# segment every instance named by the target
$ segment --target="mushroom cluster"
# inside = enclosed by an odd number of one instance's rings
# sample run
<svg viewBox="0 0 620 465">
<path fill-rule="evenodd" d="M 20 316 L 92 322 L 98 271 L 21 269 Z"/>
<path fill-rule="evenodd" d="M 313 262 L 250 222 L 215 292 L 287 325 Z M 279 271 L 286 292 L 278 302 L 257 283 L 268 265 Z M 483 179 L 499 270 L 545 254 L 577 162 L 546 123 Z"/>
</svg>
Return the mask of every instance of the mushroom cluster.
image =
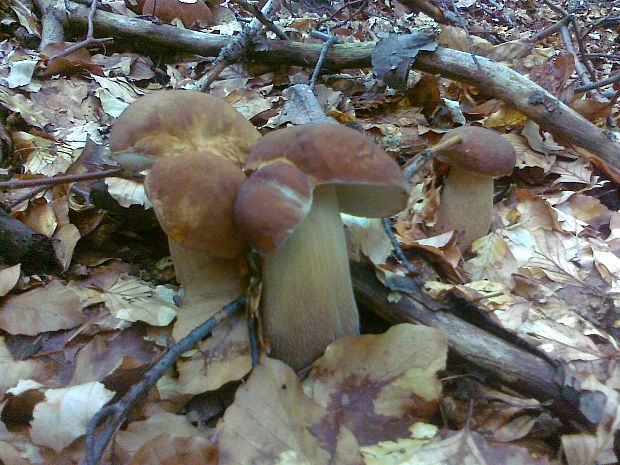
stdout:
<svg viewBox="0 0 620 465">
<path fill-rule="evenodd" d="M 357 131 L 338 125 L 307 125 L 277 130 L 262 138 L 250 123 L 225 102 L 201 93 L 186 91 L 168 91 L 149 94 L 130 105 L 115 123 L 110 138 L 111 156 L 129 171 L 150 168 L 145 180 L 145 188 L 161 226 L 167 234 L 177 277 L 184 291 L 181 307 L 201 316 L 201 320 L 175 327 L 173 334 L 177 339 L 244 291 L 246 279 L 239 271 L 237 261 L 252 245 L 262 256 L 263 295 L 261 304 L 264 333 L 271 346 L 271 354 L 298 370 L 307 367 L 338 337 L 359 334 L 359 319 L 352 288 L 345 237 L 340 212 L 358 216 L 383 217 L 395 214 L 407 205 L 408 185 L 397 164 L 375 144 Z"/>
</svg>

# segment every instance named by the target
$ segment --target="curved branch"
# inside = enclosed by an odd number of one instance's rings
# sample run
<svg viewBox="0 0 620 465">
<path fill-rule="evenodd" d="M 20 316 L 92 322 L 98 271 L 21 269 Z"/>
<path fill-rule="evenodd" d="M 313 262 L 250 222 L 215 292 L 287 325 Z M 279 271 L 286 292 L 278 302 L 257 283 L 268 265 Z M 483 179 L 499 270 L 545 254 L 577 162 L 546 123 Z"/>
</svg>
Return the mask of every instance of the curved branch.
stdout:
<svg viewBox="0 0 620 465">
<path fill-rule="evenodd" d="M 562 142 L 572 144 L 581 148 L 580 155 L 595 165 L 616 182 L 620 182 L 620 144 L 611 139 L 606 132 L 591 123 L 537 84 L 504 65 L 482 57 L 473 58 L 471 54 L 441 47 L 434 52 L 422 52 L 412 66 L 416 69 L 432 73 L 437 73 L 449 78 L 475 85 L 494 97 L 502 100 L 529 117 Z M 142 20 L 129 18 L 101 11 L 95 17 L 95 28 L 102 34 L 148 41 L 150 46 L 168 47 L 204 55 L 217 56 L 221 48 L 228 44 L 230 37 L 179 29 L 168 25 L 158 25 Z M 275 40 L 265 40 L 264 47 L 258 47 L 252 56 L 264 63 L 279 64 L 283 63 L 313 68 L 319 58 L 322 44 L 308 44 Z M 371 54 L 377 42 L 363 42 L 350 44 L 335 44 L 327 53 L 324 66 L 329 69 L 366 68 L 371 66 Z M 77 24 L 83 28 L 87 26 L 89 9 L 69 2 L 74 7 L 72 17 L 67 19 L 66 25 Z"/>
</svg>

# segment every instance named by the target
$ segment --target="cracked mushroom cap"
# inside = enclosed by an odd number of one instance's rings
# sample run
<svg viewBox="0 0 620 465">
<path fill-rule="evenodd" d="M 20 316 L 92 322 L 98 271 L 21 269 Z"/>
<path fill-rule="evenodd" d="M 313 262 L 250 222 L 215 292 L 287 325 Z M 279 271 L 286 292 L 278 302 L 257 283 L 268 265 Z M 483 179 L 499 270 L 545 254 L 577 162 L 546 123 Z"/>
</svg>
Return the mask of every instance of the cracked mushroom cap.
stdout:
<svg viewBox="0 0 620 465">
<path fill-rule="evenodd" d="M 115 153 L 133 152 L 147 156 L 166 157 L 192 153 L 208 152 L 228 159 L 239 166 L 243 165 L 251 148 L 260 137 L 259 133 L 251 123 L 228 103 L 220 99 L 200 92 L 177 90 L 153 92 L 131 103 L 115 122 L 109 137 L 109 144 L 113 160 Z"/>
<path fill-rule="evenodd" d="M 240 229 L 259 252 L 270 252 L 278 248 L 289 236 L 310 210 L 312 203 L 312 194 L 315 188 L 326 185 L 335 185 L 340 211 L 353 215 L 368 217 L 385 217 L 393 215 L 406 207 L 408 196 L 408 184 L 399 167 L 383 150 L 362 134 L 344 126 L 328 124 L 312 124 L 277 130 L 263 137 L 254 145 L 245 168 L 246 173 L 252 173 L 240 189 L 235 208 L 235 217 Z"/>
<path fill-rule="evenodd" d="M 145 187 L 159 222 L 168 236 L 185 248 L 201 251 L 218 258 L 233 259 L 240 257 L 248 247 L 247 241 L 243 238 L 234 222 L 233 214 L 235 199 L 241 185 L 246 178 L 237 165 L 227 159 L 207 153 L 181 155 L 177 157 L 160 159 L 153 166 L 145 180 Z"/>
<path fill-rule="evenodd" d="M 451 166 L 456 166 L 469 171 L 473 174 L 496 177 L 509 175 L 513 171 L 516 161 L 516 155 L 513 146 L 496 132 L 486 128 L 475 126 L 463 126 L 447 131 L 438 144 L 458 136 L 460 141 L 445 148 L 433 152 L 435 159 Z"/>
</svg>

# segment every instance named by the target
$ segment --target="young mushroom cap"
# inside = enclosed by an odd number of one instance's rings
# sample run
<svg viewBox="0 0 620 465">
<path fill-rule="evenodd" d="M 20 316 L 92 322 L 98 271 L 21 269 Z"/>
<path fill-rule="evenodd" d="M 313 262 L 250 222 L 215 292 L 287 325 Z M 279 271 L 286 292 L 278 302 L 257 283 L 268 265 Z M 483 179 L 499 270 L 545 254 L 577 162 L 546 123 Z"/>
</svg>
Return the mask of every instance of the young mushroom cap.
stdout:
<svg viewBox="0 0 620 465">
<path fill-rule="evenodd" d="M 515 150 L 509 142 L 494 131 L 485 128 L 473 126 L 465 126 L 449 130 L 432 150 L 435 160 L 450 165 L 450 170 L 444 181 L 434 231 L 438 233 L 454 230 L 458 234 L 457 245 L 461 251 L 465 251 L 473 241 L 487 234 L 492 220 L 493 210 L 493 178 L 510 175 L 515 166 L 516 158 Z"/>
<path fill-rule="evenodd" d="M 116 120 L 109 138 L 109 143 L 113 160 L 116 154 L 122 155 L 128 153 L 157 157 L 177 156 L 182 154 L 207 152 L 230 160 L 240 166 L 246 161 L 247 155 L 254 144 L 260 137 L 260 133 L 238 112 L 228 103 L 215 97 L 200 92 L 177 90 L 153 92 L 131 103 Z"/>
<path fill-rule="evenodd" d="M 305 125 L 275 131 L 262 138 L 251 151 L 246 168 L 251 175 L 240 188 L 235 207 L 235 218 L 240 230 L 263 256 L 263 321 L 265 334 L 272 344 L 272 354 L 299 370 L 306 367 L 322 354 L 328 344 L 340 336 L 359 334 L 359 319 L 352 289 L 346 245 L 340 212 L 361 216 L 380 217 L 395 214 L 407 205 L 408 185 L 396 163 L 376 145 L 357 131 L 337 125 Z"/>
<path fill-rule="evenodd" d="M 160 223 L 169 238 L 186 248 L 203 252 L 218 258 L 235 259 L 241 256 L 248 248 L 247 242 L 241 235 L 234 222 L 233 216 L 234 202 L 240 187 L 245 178 L 239 167 L 229 160 L 207 153 L 179 155 L 173 158 L 164 158 L 155 163 L 145 180 L 145 189 Z"/>
<path fill-rule="evenodd" d="M 406 206 L 409 187 L 397 164 L 379 147 L 358 131 L 340 125 L 326 124 L 311 124 L 283 129 L 269 133 L 254 145 L 245 167 L 246 174 L 251 174 L 250 179 L 241 189 L 236 207 L 237 222 L 255 248 L 262 252 L 272 252 L 285 240 L 309 211 L 312 201 L 312 192 L 316 187 L 330 185 L 335 186 L 339 210 L 350 215 L 369 217 L 388 217 L 400 211 Z"/>
</svg>

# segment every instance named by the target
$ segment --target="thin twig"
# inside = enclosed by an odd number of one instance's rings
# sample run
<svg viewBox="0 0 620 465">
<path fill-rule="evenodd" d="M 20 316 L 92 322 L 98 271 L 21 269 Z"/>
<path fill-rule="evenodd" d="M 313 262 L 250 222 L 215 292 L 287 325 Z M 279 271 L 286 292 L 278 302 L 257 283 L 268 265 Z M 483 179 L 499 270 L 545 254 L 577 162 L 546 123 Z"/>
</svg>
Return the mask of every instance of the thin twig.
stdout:
<svg viewBox="0 0 620 465">
<path fill-rule="evenodd" d="M 222 320 L 244 308 L 246 303 L 245 297 L 241 296 L 218 312 L 199 326 L 194 329 L 166 352 L 144 375 L 142 381 L 132 386 L 122 399 L 114 404 L 104 407 L 92 417 L 87 428 L 86 443 L 86 464 L 91 465 L 97 465 L 114 434 L 126 419 L 127 414 L 132 407 L 149 392 L 156 383 L 172 366 L 183 354 L 194 347 L 211 332 Z M 104 428 L 96 436 L 96 428 L 105 422 Z"/>
<path fill-rule="evenodd" d="M 353 13 L 349 14 L 349 16 L 343 20 L 338 22 L 334 25 L 331 27 L 335 27 L 335 28 L 344 26 L 354 18 L 366 8 L 368 4 L 368 0 L 364 0 L 361 6 L 355 11 Z"/>
<path fill-rule="evenodd" d="M 261 22 L 255 17 L 246 28 L 245 27 L 240 36 L 229 43 L 226 47 L 222 48 L 217 58 L 209 71 L 195 83 L 194 90 L 201 92 L 205 92 L 226 67 L 230 64 L 239 61 L 242 57 L 246 55 L 249 49 L 260 29 Z M 260 11 L 265 18 L 270 13 L 273 7 L 273 0 L 268 0 Z"/>
<path fill-rule="evenodd" d="M 316 64 L 312 75 L 309 84 L 310 88 L 314 91 L 314 88 L 322 67 L 326 56 L 328 52 L 332 45 L 341 42 L 340 38 L 336 36 L 330 36 L 328 40 L 324 44 Z"/>
<path fill-rule="evenodd" d="M 328 21 L 329 21 L 345 9 L 353 6 L 359 3 L 363 3 L 363 4 L 367 2 L 367 0 L 353 0 L 351 1 L 346 3 L 342 6 L 335 10 L 335 11 L 325 18 L 318 21 L 315 27 L 317 29 L 321 28 L 322 25 Z"/>
<path fill-rule="evenodd" d="M 18 197 L 9 203 L 5 208 L 9 211 L 16 207 L 24 201 L 29 199 L 33 197 L 39 193 L 45 191 L 49 189 L 49 186 L 39 186 L 29 191 Z"/>
<path fill-rule="evenodd" d="M 559 21 L 550 26 L 547 27 L 532 36 L 529 40 L 530 43 L 535 43 L 556 33 L 561 30 L 562 27 L 568 25 L 573 19 L 573 15 L 569 15 L 564 17 Z"/>
<path fill-rule="evenodd" d="M 88 24 L 87 35 L 84 40 L 69 47 L 64 50 L 57 53 L 48 59 L 48 63 L 57 58 L 65 57 L 76 51 L 91 45 L 99 44 L 115 40 L 111 37 L 101 38 L 94 38 L 94 18 L 97 8 L 98 0 L 92 0 L 90 12 L 88 18 Z"/>
<path fill-rule="evenodd" d="M 574 48 L 570 34 L 570 32 L 567 26 L 561 26 L 561 35 L 566 49 L 568 53 L 572 54 L 575 70 L 582 84 L 587 85 L 592 83 L 587 72 L 584 66 L 581 62 Z"/>
<path fill-rule="evenodd" d="M 585 85 L 581 86 L 575 88 L 575 93 L 581 93 L 586 92 L 590 90 L 597 89 L 620 81 L 620 73 L 617 74 L 602 80 Z"/>
<path fill-rule="evenodd" d="M 382 218 L 383 227 L 392 245 L 395 254 L 408 273 L 415 274 L 416 272 L 415 268 L 411 264 L 408 259 L 405 255 L 400 245 L 391 228 L 390 222 L 390 218 Z"/>
<path fill-rule="evenodd" d="M 587 50 L 583 40 L 583 36 L 580 32 L 574 19 L 570 24 L 574 34 L 578 47 L 581 58 L 582 56 L 582 61 L 585 67 L 589 74 L 591 81 L 596 81 L 597 77 L 595 72 L 591 64 L 587 58 Z"/>
<path fill-rule="evenodd" d="M 273 22 L 268 19 L 263 13 L 255 4 L 251 3 L 246 0 L 232 0 L 236 3 L 253 14 L 257 20 L 261 22 L 265 27 L 273 32 L 280 39 L 286 41 L 290 40 L 283 30 Z"/>
<path fill-rule="evenodd" d="M 84 173 L 51 177 L 26 180 L 13 180 L 4 182 L 0 182 L 0 188 L 10 189 L 45 186 L 51 186 L 60 184 L 91 180 L 114 176 L 120 172 L 122 168 L 115 168 L 96 172 Z"/>
</svg>

